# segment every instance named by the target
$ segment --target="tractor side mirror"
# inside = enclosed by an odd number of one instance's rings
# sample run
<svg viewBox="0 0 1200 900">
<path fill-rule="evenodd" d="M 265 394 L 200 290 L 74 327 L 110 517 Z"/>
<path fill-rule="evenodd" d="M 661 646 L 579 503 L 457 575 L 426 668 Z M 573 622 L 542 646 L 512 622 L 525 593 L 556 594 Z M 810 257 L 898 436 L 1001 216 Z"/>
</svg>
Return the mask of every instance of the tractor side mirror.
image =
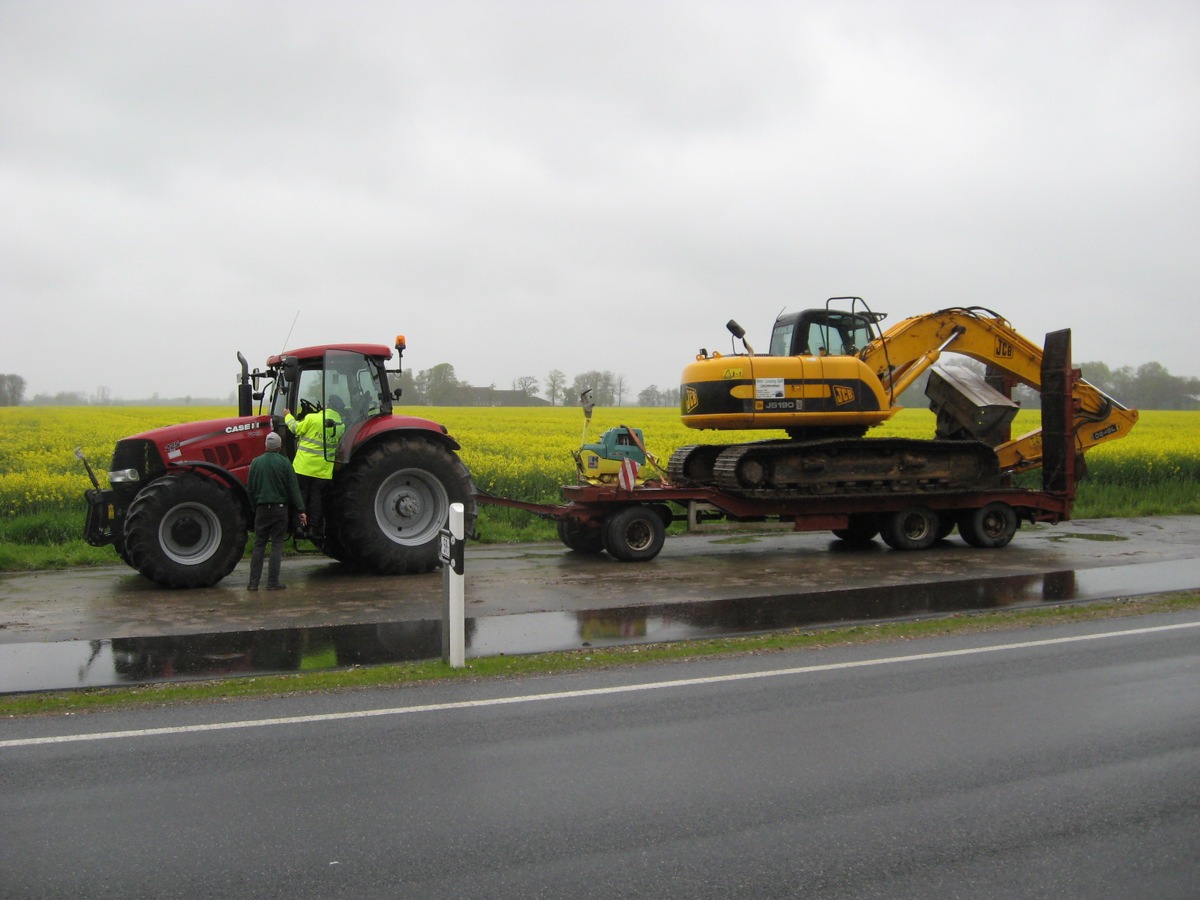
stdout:
<svg viewBox="0 0 1200 900">
<path fill-rule="evenodd" d="M 283 359 L 282 364 L 282 371 L 285 381 L 290 384 L 294 384 L 298 383 L 300 376 L 300 366 L 297 357 L 288 356 Z"/>
</svg>

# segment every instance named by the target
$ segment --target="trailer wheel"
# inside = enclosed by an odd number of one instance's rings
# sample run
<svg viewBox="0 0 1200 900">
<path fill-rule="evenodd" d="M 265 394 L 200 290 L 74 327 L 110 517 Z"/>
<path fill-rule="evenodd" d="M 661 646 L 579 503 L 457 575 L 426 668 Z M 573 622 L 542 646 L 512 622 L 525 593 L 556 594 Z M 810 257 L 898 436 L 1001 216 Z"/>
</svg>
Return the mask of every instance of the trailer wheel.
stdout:
<svg viewBox="0 0 1200 900">
<path fill-rule="evenodd" d="M 474 514 L 473 493 L 469 471 L 449 448 L 418 437 L 387 441 L 361 452 L 335 482 L 337 494 L 332 505 L 337 514 L 336 533 L 341 547 L 351 556 L 350 562 L 380 574 L 423 573 L 434 569 L 439 563 L 441 529 L 447 524 L 450 503 L 462 502 L 471 518 Z"/>
<path fill-rule="evenodd" d="M 211 587 L 232 572 L 244 553 L 247 540 L 247 521 L 241 505 L 232 492 L 213 479 L 193 474 L 165 475 L 144 487 L 130 504 L 125 521 L 124 547 L 131 565 L 151 581 L 168 588 Z"/>
<path fill-rule="evenodd" d="M 873 542 L 874 538 L 879 534 L 879 527 L 875 517 L 867 514 L 854 514 L 849 517 L 849 522 L 846 528 L 833 530 L 834 536 L 849 544 L 857 546 L 864 546 Z"/>
<path fill-rule="evenodd" d="M 940 524 L 938 515 L 933 511 L 925 507 L 911 507 L 884 517 L 881 526 L 881 535 L 889 547 L 898 550 L 919 550 L 928 548 L 937 541 Z"/>
<path fill-rule="evenodd" d="M 987 549 L 999 549 L 1009 544 L 1019 527 L 1019 523 L 1015 510 L 1007 504 L 998 501 L 990 503 L 979 509 L 964 510 L 958 521 L 959 532 L 965 541 L 972 546 Z"/>
<path fill-rule="evenodd" d="M 665 540 L 665 529 L 661 516 L 650 506 L 636 505 L 623 508 L 607 517 L 603 529 L 604 548 L 613 557 L 622 561 L 646 561 L 654 558 L 661 550 Z"/>
<path fill-rule="evenodd" d="M 950 512 L 939 512 L 939 525 L 937 533 L 936 541 L 940 541 L 949 536 L 956 526 L 957 522 L 955 515 Z"/>
<path fill-rule="evenodd" d="M 558 535 L 565 546 L 574 551 L 587 554 L 598 554 L 604 549 L 603 538 L 603 527 L 584 523 L 569 519 L 558 519 L 557 524 Z"/>
</svg>

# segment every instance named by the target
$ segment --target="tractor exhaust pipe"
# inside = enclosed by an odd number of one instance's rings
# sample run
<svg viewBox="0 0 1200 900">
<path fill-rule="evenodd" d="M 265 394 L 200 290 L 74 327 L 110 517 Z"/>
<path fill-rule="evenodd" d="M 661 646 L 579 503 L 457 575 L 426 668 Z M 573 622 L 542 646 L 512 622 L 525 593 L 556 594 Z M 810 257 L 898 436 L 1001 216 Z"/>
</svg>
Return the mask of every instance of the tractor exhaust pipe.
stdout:
<svg viewBox="0 0 1200 900">
<path fill-rule="evenodd" d="M 238 417 L 249 417 L 253 415 L 253 401 L 252 388 L 250 380 L 248 362 L 240 350 L 237 354 L 241 369 L 238 387 Z"/>
</svg>

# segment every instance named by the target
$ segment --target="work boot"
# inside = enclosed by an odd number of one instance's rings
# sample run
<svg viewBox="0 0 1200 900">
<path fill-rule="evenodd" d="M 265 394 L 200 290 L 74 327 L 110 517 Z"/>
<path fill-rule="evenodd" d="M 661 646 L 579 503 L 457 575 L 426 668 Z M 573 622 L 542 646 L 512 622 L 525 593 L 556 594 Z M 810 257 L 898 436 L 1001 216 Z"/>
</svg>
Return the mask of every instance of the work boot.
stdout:
<svg viewBox="0 0 1200 900">
<path fill-rule="evenodd" d="M 281 584 L 273 584 L 275 585 L 268 584 L 265 590 L 271 591 L 280 590 L 284 590 L 288 587 L 284 584 L 280 583 Z"/>
<path fill-rule="evenodd" d="M 247 591 L 258 591 L 259 587 L 258 584 L 249 584 L 247 587 Z"/>
</svg>

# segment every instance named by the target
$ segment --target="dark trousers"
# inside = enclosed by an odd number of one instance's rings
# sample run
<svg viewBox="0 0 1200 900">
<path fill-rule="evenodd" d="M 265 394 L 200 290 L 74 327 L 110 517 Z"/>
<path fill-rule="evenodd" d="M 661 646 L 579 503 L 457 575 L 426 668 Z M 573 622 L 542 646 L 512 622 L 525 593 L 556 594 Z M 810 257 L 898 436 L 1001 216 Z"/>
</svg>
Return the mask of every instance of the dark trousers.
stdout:
<svg viewBox="0 0 1200 900">
<path fill-rule="evenodd" d="M 323 534 L 323 514 L 324 494 L 330 480 L 299 474 L 297 476 L 307 515 L 307 527 L 309 534 L 317 536 Z"/>
<path fill-rule="evenodd" d="M 256 507 L 254 540 L 251 561 L 249 588 L 257 588 L 261 577 L 267 542 L 271 544 L 266 586 L 271 587 L 279 585 L 282 557 L 288 528 L 289 510 L 287 504 L 263 504 Z"/>
</svg>

